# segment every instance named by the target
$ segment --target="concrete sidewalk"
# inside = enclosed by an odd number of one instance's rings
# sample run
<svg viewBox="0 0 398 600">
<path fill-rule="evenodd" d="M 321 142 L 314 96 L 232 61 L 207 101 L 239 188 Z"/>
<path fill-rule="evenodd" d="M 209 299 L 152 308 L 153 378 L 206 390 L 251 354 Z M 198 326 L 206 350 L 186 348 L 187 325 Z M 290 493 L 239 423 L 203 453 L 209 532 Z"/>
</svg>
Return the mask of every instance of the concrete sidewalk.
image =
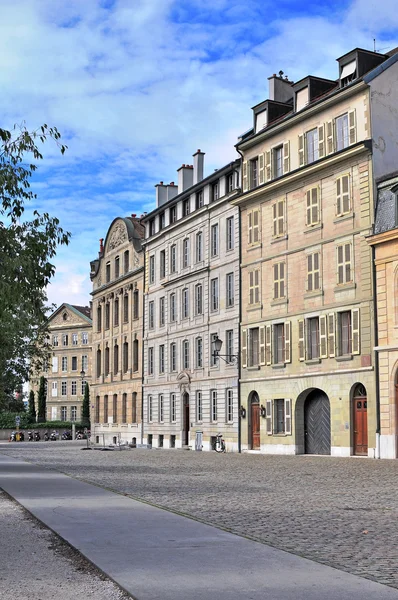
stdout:
<svg viewBox="0 0 398 600">
<path fill-rule="evenodd" d="M 376 600 L 398 600 L 397 590 L 345 573 L 237 536 L 68 477 L 0 454 L 0 486 L 34 515 L 77 549 L 138 600 L 235 600 L 320 600 L 362 600 L 367 597 Z"/>
</svg>

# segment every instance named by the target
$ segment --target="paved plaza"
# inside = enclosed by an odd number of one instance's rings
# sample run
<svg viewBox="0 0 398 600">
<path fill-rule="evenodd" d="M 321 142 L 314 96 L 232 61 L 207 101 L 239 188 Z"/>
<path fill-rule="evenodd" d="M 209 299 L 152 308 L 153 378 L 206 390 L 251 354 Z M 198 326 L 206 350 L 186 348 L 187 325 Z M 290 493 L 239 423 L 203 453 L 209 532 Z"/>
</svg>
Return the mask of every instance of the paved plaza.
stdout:
<svg viewBox="0 0 398 600">
<path fill-rule="evenodd" d="M 45 443 L 0 444 L 0 453 L 29 461 L 73 476 L 217 526 L 229 531 L 372 580 L 398 588 L 398 462 L 363 459 L 337 459 L 329 457 L 301 456 L 288 457 L 247 454 L 218 454 L 176 450 L 82 451 L 82 443 Z"/>
</svg>

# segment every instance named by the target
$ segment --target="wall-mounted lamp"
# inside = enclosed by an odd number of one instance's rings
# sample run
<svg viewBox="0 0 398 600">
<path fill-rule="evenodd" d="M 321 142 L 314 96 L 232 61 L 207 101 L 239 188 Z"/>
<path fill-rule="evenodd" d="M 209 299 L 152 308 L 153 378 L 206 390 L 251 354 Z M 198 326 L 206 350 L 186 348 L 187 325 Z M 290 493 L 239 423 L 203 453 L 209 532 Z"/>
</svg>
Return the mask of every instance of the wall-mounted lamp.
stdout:
<svg viewBox="0 0 398 600">
<path fill-rule="evenodd" d="M 242 405 L 241 404 L 240 411 L 240 416 L 242 419 L 246 418 L 246 410 L 244 406 Z"/>
<path fill-rule="evenodd" d="M 260 410 L 260 414 L 262 418 L 266 418 L 266 408 L 262 405 L 261 404 Z"/>
<path fill-rule="evenodd" d="M 212 355 L 214 359 L 221 358 L 224 362 L 237 365 L 238 363 L 238 355 L 228 354 L 230 355 L 221 355 L 220 352 L 223 342 L 218 336 L 217 334 L 216 334 L 213 340 L 213 351 Z"/>
</svg>

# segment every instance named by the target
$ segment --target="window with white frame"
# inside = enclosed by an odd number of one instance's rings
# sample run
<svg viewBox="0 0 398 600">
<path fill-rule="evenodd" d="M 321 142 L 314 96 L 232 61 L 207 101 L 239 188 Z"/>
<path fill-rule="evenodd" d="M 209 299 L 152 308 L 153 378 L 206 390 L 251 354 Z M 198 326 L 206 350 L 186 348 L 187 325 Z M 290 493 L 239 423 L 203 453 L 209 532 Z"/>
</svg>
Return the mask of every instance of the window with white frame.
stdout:
<svg viewBox="0 0 398 600">
<path fill-rule="evenodd" d="M 67 421 L 67 407 L 65 406 L 61 406 L 61 421 Z"/>
<path fill-rule="evenodd" d="M 161 279 L 165 278 L 166 274 L 166 254 L 165 250 L 161 250 L 160 253 L 160 277 Z"/>
<path fill-rule="evenodd" d="M 306 318 L 307 339 L 306 356 L 308 360 L 314 359 L 318 359 L 320 356 L 320 340 L 319 321 L 319 317 L 312 317 L 307 319 Z"/>
<path fill-rule="evenodd" d="M 53 373 L 57 373 L 58 371 L 58 357 L 54 357 L 53 355 L 52 360 L 52 371 Z"/>
<path fill-rule="evenodd" d="M 170 207 L 169 214 L 169 218 L 170 224 L 171 224 L 177 221 L 177 205 L 173 205 L 175 206 Z"/>
<path fill-rule="evenodd" d="M 78 344 L 78 335 L 77 333 L 73 333 L 72 336 L 72 345 L 77 346 Z"/>
<path fill-rule="evenodd" d="M 88 343 L 88 334 L 87 332 L 83 332 L 82 335 L 82 343 L 83 345 L 87 345 Z"/>
<path fill-rule="evenodd" d="M 61 368 L 62 372 L 67 372 L 68 368 L 68 359 L 65 355 L 63 358 L 62 356 L 61 365 L 62 365 Z"/>
<path fill-rule="evenodd" d="M 52 345 L 55 347 L 59 346 L 58 345 L 58 334 L 54 334 L 52 338 Z"/>
<path fill-rule="evenodd" d="M 318 252 L 307 255 L 307 291 L 309 292 L 319 290 L 321 286 L 320 281 L 320 253 Z"/>
<path fill-rule="evenodd" d="M 84 395 L 85 391 L 86 382 L 87 381 L 83 380 L 81 382 L 81 395 Z"/>
<path fill-rule="evenodd" d="M 268 435 L 291 435 L 291 399 L 276 399 L 274 400 L 267 400 L 266 405 L 266 430 Z"/>
<path fill-rule="evenodd" d="M 351 212 L 350 184 L 350 179 L 348 174 L 346 174 L 336 179 L 336 216 L 342 216 Z"/>
<path fill-rule="evenodd" d="M 88 370 L 88 357 L 87 355 L 83 355 L 82 358 L 82 370 L 86 372 L 87 374 Z"/>
<path fill-rule="evenodd" d="M 306 226 L 312 226 L 320 223 L 320 199 L 319 188 L 316 186 L 306 191 Z"/>
<path fill-rule="evenodd" d="M 203 313 L 203 288 L 202 284 L 197 284 L 195 287 L 195 314 L 198 315 L 202 315 Z"/>
<path fill-rule="evenodd" d="M 68 346 L 68 334 L 63 334 L 62 337 L 62 345 L 64 346 Z"/>
<path fill-rule="evenodd" d="M 52 383 L 52 388 L 51 393 L 52 397 L 57 397 L 58 393 L 58 382 L 54 381 Z"/>
<path fill-rule="evenodd" d="M 213 389 L 214 390 L 210 390 L 210 417 L 212 422 L 216 422 L 217 420 L 217 391 Z"/>
<path fill-rule="evenodd" d="M 218 256 L 219 252 L 219 227 L 217 223 L 211 226 L 211 256 L 214 257 Z"/>
<path fill-rule="evenodd" d="M 174 243 L 170 248 L 170 272 L 174 274 L 177 270 L 177 247 Z"/>
<path fill-rule="evenodd" d="M 318 127 L 306 132 L 306 164 L 309 164 L 318 160 L 319 156 L 318 130 Z"/>
<path fill-rule="evenodd" d="M 211 295 L 211 311 L 213 312 L 218 311 L 219 305 L 219 282 L 218 278 L 213 278 L 215 279 L 211 279 L 210 283 Z"/>
<path fill-rule="evenodd" d="M 149 329 L 153 329 L 155 325 L 155 312 L 154 301 L 150 301 L 148 305 L 148 325 Z"/>
<path fill-rule="evenodd" d="M 274 433 L 278 434 L 279 433 L 285 433 L 285 399 L 274 399 Z"/>
<path fill-rule="evenodd" d="M 165 372 L 165 347 L 162 343 L 160 346 L 159 344 L 159 373 L 162 374 Z"/>
<path fill-rule="evenodd" d="M 258 304 L 260 301 L 260 269 L 256 269 L 249 272 L 249 305 Z"/>
<path fill-rule="evenodd" d="M 259 328 L 255 327 L 248 330 L 248 366 L 250 367 L 259 365 Z"/>
<path fill-rule="evenodd" d="M 158 401 L 158 414 L 159 422 L 162 423 L 164 422 L 164 398 L 163 394 L 159 394 Z"/>
<path fill-rule="evenodd" d="M 226 250 L 229 251 L 234 249 L 234 218 L 233 216 L 226 218 Z"/>
<path fill-rule="evenodd" d="M 177 344 L 174 342 L 170 344 L 170 368 L 171 372 L 173 372 L 177 371 Z"/>
<path fill-rule="evenodd" d="M 203 418 L 203 414 L 202 397 L 202 392 L 200 391 L 196 391 L 196 421 L 198 422 L 202 422 Z"/>
<path fill-rule="evenodd" d="M 285 297 L 285 262 L 281 262 L 273 265 L 273 279 L 274 295 L 274 299 L 281 299 Z"/>
<path fill-rule="evenodd" d="M 195 360 L 196 368 L 202 368 L 203 366 L 203 341 L 201 337 L 197 337 L 195 341 Z"/>
<path fill-rule="evenodd" d="M 159 300 L 159 324 L 160 326 L 164 326 L 165 324 L 165 297 L 161 297 Z"/>
<path fill-rule="evenodd" d="M 230 330 L 226 330 L 225 334 L 226 340 L 226 360 L 229 364 L 233 361 L 234 349 L 234 338 L 233 331 L 232 329 Z"/>
<path fill-rule="evenodd" d="M 155 282 L 155 256 L 153 255 L 152 254 L 149 258 L 149 283 L 151 284 Z"/>
<path fill-rule="evenodd" d="M 273 204 L 273 237 L 279 237 L 285 234 L 285 201 L 283 200 L 279 200 Z"/>
<path fill-rule="evenodd" d="M 199 190 L 196 195 L 196 209 L 198 209 L 204 206 L 204 199 L 203 190 Z"/>
<path fill-rule="evenodd" d="M 176 421 L 176 394 L 174 393 L 173 392 L 170 396 L 170 421 L 173 423 L 177 422 Z"/>
<path fill-rule="evenodd" d="M 189 197 L 185 199 L 184 198 L 183 205 L 183 216 L 186 216 L 190 214 L 190 199 Z"/>
<path fill-rule="evenodd" d="M 215 201 L 219 199 L 220 195 L 219 184 L 219 180 L 212 185 L 212 191 L 211 198 L 212 196 L 212 201 Z"/>
<path fill-rule="evenodd" d="M 342 311 L 336 314 L 337 320 L 337 355 L 341 356 L 354 354 L 353 355 L 360 354 L 360 309 L 353 309 L 348 311 Z M 333 327 L 334 315 L 330 313 L 329 318 L 329 353 L 332 349 L 332 356 L 334 356 L 334 334 Z M 331 335 L 333 335 L 333 339 L 331 339 Z"/>
<path fill-rule="evenodd" d="M 253 189 L 257 187 L 258 185 L 258 157 L 255 158 L 249 161 L 249 189 Z"/>
<path fill-rule="evenodd" d="M 210 365 L 213 366 L 217 366 L 219 362 L 219 358 L 216 356 L 215 351 L 215 341 L 218 337 L 218 333 L 212 333 L 210 337 Z"/>
<path fill-rule="evenodd" d="M 335 119 L 336 144 L 336 150 L 339 151 L 349 146 L 349 132 L 348 113 L 340 116 Z"/>
<path fill-rule="evenodd" d="M 78 369 L 78 357 L 76 356 L 72 356 L 72 361 L 71 370 L 73 371 L 77 371 Z"/>
<path fill-rule="evenodd" d="M 234 410 L 233 393 L 233 389 L 230 388 L 226 390 L 226 419 L 229 423 L 233 422 L 234 418 Z"/>
<path fill-rule="evenodd" d="M 196 235 L 196 262 L 200 262 L 203 261 L 203 232 L 198 232 Z"/>
<path fill-rule="evenodd" d="M 234 306 L 234 298 L 235 300 L 234 291 L 234 273 L 228 273 L 226 276 L 226 307 L 230 307 Z"/>
<path fill-rule="evenodd" d="M 71 406 L 71 421 L 76 421 L 77 419 L 77 406 Z"/>
<path fill-rule="evenodd" d="M 153 375 L 154 371 L 154 349 L 153 347 L 149 347 L 148 350 L 148 375 Z"/>
<path fill-rule="evenodd" d="M 352 259 L 352 243 L 346 243 L 337 246 L 337 284 L 339 285 L 348 283 L 352 282 L 353 278 Z"/>
<path fill-rule="evenodd" d="M 150 424 L 153 420 L 153 400 L 152 395 L 148 395 L 147 400 L 148 417 L 148 421 Z"/>
<path fill-rule="evenodd" d="M 62 396 L 66 396 L 67 394 L 67 381 L 62 381 L 61 384 L 61 394 Z"/>
<path fill-rule="evenodd" d="M 272 150 L 273 168 L 273 174 L 275 178 L 280 177 L 283 175 L 283 145 L 280 145 Z"/>
<path fill-rule="evenodd" d="M 183 268 L 185 268 L 189 266 L 190 262 L 190 249 L 189 238 L 185 238 L 183 241 Z"/>
<path fill-rule="evenodd" d="M 348 355 L 352 353 L 352 344 L 351 321 L 351 311 L 343 311 L 338 314 L 338 334 L 339 346 L 338 350 L 340 356 L 344 355 Z"/>
<path fill-rule="evenodd" d="M 229 173 L 226 177 L 226 187 L 227 193 L 231 193 L 234 189 L 234 173 Z"/>
<path fill-rule="evenodd" d="M 273 335 L 274 345 L 273 360 L 274 364 L 281 364 L 285 363 L 285 332 L 284 323 L 280 323 L 273 325 Z"/>
<path fill-rule="evenodd" d="M 190 363 L 189 343 L 189 341 L 188 340 L 184 340 L 182 344 L 183 354 L 183 369 L 189 369 Z"/>
<path fill-rule="evenodd" d="M 170 322 L 175 322 L 176 320 L 176 295 L 175 293 L 171 293 L 170 296 Z"/>
<path fill-rule="evenodd" d="M 77 380 L 76 382 L 75 380 L 71 382 L 71 394 L 72 396 L 76 396 L 77 394 Z"/>
<path fill-rule="evenodd" d="M 259 225 L 260 217 L 260 213 L 259 209 L 255 209 L 248 213 L 248 244 L 250 245 L 259 243 L 260 239 Z"/>
<path fill-rule="evenodd" d="M 161 231 L 165 226 L 165 213 L 164 211 L 160 213 L 159 214 L 159 231 Z"/>
<path fill-rule="evenodd" d="M 189 316 L 189 292 L 188 288 L 184 288 L 182 291 L 182 318 L 188 318 Z"/>
</svg>

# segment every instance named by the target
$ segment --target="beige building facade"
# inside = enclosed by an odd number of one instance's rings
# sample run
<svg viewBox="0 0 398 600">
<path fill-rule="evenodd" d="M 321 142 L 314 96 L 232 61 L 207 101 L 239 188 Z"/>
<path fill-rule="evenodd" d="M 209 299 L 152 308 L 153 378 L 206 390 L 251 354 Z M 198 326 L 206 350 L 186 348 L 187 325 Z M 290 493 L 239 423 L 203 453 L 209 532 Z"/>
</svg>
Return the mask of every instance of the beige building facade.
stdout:
<svg viewBox="0 0 398 600">
<path fill-rule="evenodd" d="M 237 147 L 243 156 L 243 194 L 235 202 L 241 209 L 242 268 L 241 329 L 241 400 L 245 414 L 241 424 L 242 449 L 255 452 L 294 454 L 302 453 L 347 456 L 354 454 L 375 457 L 379 456 L 378 410 L 374 354 L 375 334 L 372 254 L 365 237 L 371 233 L 374 219 L 373 185 L 375 168 L 380 176 L 384 168 L 374 136 L 381 129 L 377 91 L 385 89 L 387 71 L 393 79 L 398 73 L 397 57 L 357 49 L 338 59 L 338 80 L 307 77 L 295 83 L 274 75 L 270 80 L 270 99 L 253 108 L 254 128 L 240 139 Z"/>
<path fill-rule="evenodd" d="M 144 230 L 139 219 L 133 216 L 125 218 L 116 218 L 110 226 L 104 244 L 101 242 L 98 259 L 91 262 L 91 269 L 93 312 L 93 372 L 91 390 L 91 421 L 92 441 L 100 444 L 141 443 L 142 367 L 143 288 L 144 280 L 144 256 L 141 245 Z"/>
<path fill-rule="evenodd" d="M 46 371 L 38 374 L 31 380 L 31 389 L 35 391 L 36 412 L 37 410 L 37 394 L 40 376 L 44 376 L 47 383 L 47 396 L 46 401 L 47 421 L 81 421 L 82 406 L 86 381 L 90 386 L 92 369 L 92 355 L 91 344 L 92 328 L 91 311 L 89 307 L 76 306 L 64 303 L 50 316 L 48 323 L 49 341 L 50 345 L 49 349 L 50 353 Z"/>
</svg>

